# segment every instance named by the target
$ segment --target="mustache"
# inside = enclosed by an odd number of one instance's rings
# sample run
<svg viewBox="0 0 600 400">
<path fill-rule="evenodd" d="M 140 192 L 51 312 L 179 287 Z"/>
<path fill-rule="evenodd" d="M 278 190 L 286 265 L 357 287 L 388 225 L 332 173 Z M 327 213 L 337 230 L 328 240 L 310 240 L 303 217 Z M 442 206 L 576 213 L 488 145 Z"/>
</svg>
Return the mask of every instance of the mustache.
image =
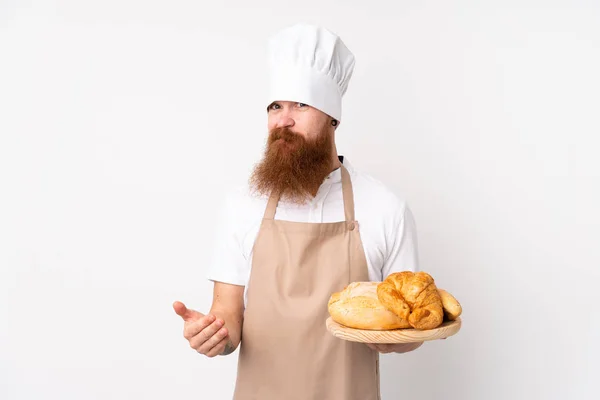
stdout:
<svg viewBox="0 0 600 400">
<path fill-rule="evenodd" d="M 277 128 L 273 129 L 270 133 L 270 138 L 269 140 L 271 143 L 281 139 L 285 140 L 287 142 L 302 141 L 306 141 L 302 134 L 295 133 L 285 126 L 281 128 Z"/>
</svg>

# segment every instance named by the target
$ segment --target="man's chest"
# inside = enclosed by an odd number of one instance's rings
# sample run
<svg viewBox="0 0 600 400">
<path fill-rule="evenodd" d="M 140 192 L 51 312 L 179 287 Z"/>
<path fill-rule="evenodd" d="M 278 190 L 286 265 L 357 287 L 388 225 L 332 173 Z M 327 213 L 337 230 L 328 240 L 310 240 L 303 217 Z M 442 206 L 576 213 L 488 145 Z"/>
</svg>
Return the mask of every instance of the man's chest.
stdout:
<svg viewBox="0 0 600 400">
<path fill-rule="evenodd" d="M 317 200 L 302 206 L 292 206 L 286 205 L 277 208 L 275 219 L 289 221 L 314 224 L 344 221 L 344 212 L 342 194 L 330 193 L 327 199 L 321 201 Z M 377 280 L 385 261 L 386 240 L 382 227 L 378 227 L 378 218 L 369 217 L 366 213 L 357 211 L 357 217 L 361 241 L 367 262 L 371 280 Z M 262 217 L 256 217 L 243 236 L 242 243 L 244 256 L 250 268 L 252 261 L 252 251 L 261 226 Z"/>
</svg>

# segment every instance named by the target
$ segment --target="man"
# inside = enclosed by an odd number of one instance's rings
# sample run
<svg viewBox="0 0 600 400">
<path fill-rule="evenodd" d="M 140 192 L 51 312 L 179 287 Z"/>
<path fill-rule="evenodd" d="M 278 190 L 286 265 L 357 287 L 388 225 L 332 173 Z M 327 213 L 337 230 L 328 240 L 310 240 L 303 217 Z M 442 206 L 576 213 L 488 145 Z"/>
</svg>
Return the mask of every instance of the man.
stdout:
<svg viewBox="0 0 600 400">
<path fill-rule="evenodd" d="M 380 182 L 354 169 L 346 158 L 338 154 L 334 137 L 341 120 L 341 101 L 353 72 L 354 56 L 336 35 L 325 29 L 307 25 L 297 25 L 281 31 L 271 39 L 269 48 L 270 90 L 267 105 L 269 135 L 264 157 L 251 174 L 250 186 L 228 197 L 219 223 L 214 261 L 209 269 L 209 279 L 214 281 L 213 305 L 207 315 L 188 309 L 178 301 L 173 308 L 184 320 L 184 336 L 195 350 L 209 357 L 230 354 L 240 345 L 237 380 L 234 399 L 287 400 L 297 399 L 360 400 L 379 399 L 379 353 L 403 353 L 414 350 L 422 344 L 368 344 L 348 342 L 334 337 L 326 331 L 327 303 L 330 295 L 354 281 L 380 281 L 393 272 L 418 269 L 415 223 L 407 205 Z"/>
</svg>

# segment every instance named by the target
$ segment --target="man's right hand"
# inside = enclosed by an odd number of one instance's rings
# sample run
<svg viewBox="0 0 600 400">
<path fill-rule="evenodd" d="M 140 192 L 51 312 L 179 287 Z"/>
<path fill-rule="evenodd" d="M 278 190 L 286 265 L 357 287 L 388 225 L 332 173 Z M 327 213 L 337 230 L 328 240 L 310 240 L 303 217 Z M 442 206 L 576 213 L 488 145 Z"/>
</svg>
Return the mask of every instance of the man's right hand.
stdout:
<svg viewBox="0 0 600 400">
<path fill-rule="evenodd" d="M 227 328 L 223 327 L 224 321 L 210 314 L 206 315 L 194 310 L 189 309 L 182 303 L 177 301 L 172 305 L 175 311 L 184 321 L 184 338 L 187 339 L 191 347 L 201 354 L 211 357 L 223 354 L 230 339 Z"/>
</svg>

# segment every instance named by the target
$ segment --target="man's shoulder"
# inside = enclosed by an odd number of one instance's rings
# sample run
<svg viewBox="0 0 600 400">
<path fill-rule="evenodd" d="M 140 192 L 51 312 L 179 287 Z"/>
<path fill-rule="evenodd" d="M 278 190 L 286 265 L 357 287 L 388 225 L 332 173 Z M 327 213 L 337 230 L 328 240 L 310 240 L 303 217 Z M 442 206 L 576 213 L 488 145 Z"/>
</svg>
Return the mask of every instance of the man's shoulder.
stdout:
<svg viewBox="0 0 600 400">
<path fill-rule="evenodd" d="M 368 207 L 373 212 L 388 215 L 391 213 L 402 212 L 408 206 L 406 198 L 402 192 L 388 184 L 382 180 L 362 171 L 354 170 L 352 176 L 353 185 L 355 200 L 358 206 Z"/>
<path fill-rule="evenodd" d="M 221 200 L 223 204 L 224 211 L 231 216 L 234 215 L 239 218 L 246 219 L 251 219 L 262 216 L 267 203 L 268 198 L 263 195 L 261 195 L 254 193 L 248 184 L 238 184 L 226 190 Z"/>
</svg>

